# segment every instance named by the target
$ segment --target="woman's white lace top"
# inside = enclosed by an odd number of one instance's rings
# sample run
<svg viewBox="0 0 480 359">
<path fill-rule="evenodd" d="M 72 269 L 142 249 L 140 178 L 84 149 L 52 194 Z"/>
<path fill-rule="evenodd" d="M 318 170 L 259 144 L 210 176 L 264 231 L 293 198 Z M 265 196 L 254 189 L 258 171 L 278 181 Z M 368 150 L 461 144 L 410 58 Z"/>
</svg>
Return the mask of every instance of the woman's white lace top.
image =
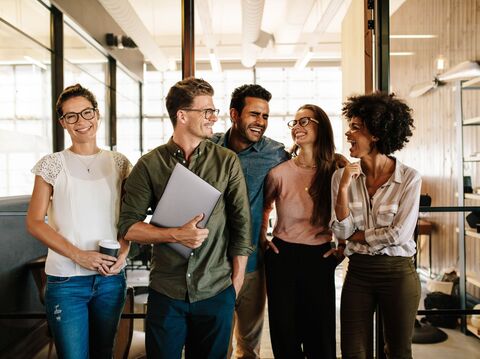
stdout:
<svg viewBox="0 0 480 359">
<path fill-rule="evenodd" d="M 44 156 L 32 169 L 33 174 L 40 176 L 54 188 L 48 212 L 48 224 L 74 245 L 83 250 L 98 250 L 98 241 L 104 239 L 117 240 L 117 226 L 120 204 L 121 186 L 123 181 L 128 175 L 132 166 L 126 157 L 120 153 L 103 150 L 94 155 L 88 156 L 79 155 L 67 150 Z M 49 249 L 45 269 L 47 274 L 62 277 L 97 274 L 78 265 L 69 259 Z"/>
</svg>

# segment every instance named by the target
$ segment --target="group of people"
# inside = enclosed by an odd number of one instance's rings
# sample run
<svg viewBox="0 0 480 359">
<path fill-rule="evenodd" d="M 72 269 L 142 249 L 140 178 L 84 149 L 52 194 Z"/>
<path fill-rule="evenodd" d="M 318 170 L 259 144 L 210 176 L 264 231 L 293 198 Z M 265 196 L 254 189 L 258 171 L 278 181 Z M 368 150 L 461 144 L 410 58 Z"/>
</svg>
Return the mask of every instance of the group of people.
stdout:
<svg viewBox="0 0 480 359">
<path fill-rule="evenodd" d="M 281 143 L 264 136 L 269 120 L 271 93 L 259 85 L 243 85 L 233 90 L 230 106 L 231 127 L 226 133 L 214 134 L 212 129 L 219 112 L 213 104 L 213 87 L 204 80 L 192 77 L 177 82 L 166 96 L 166 106 L 175 131 L 169 141 L 141 157 L 133 168 L 124 155 L 99 148 L 95 139 L 100 115 L 94 95 L 79 84 L 65 88 L 57 102 L 58 119 L 72 139 L 72 147 L 44 157 L 34 166 L 35 183 L 27 218 L 27 229 L 49 248 L 46 265 L 47 283 L 45 300 L 48 323 L 60 358 L 111 358 L 116 330 L 125 300 L 125 266 L 130 242 L 153 245 L 146 322 L 146 349 L 148 358 L 181 358 L 184 349 L 186 358 L 259 358 L 265 306 L 267 297 L 271 341 L 275 358 L 336 358 L 334 270 L 346 255 L 350 259 L 341 298 L 341 348 L 343 358 L 372 358 L 372 315 L 378 304 L 382 313 L 386 355 L 390 358 L 411 358 L 411 339 L 420 293 L 420 284 L 411 258 L 415 253 L 414 230 L 418 213 L 421 180 L 417 171 L 402 164 L 392 153 L 402 148 L 412 134 L 413 124 L 410 107 L 393 95 L 379 93 L 350 97 L 343 106 L 343 114 L 348 122 L 347 138 L 353 163 L 336 153 L 331 123 L 326 113 L 316 105 L 304 104 L 288 124 L 294 144 L 288 152 Z M 179 228 L 163 228 L 144 222 L 149 208 L 155 209 L 176 163 L 181 164 L 223 193 L 203 229 L 197 226 L 205 214 L 200 213 Z M 117 258 L 98 252 L 98 239 L 119 240 L 120 248 Z M 179 243 L 193 249 L 188 259 L 180 255 L 166 243 Z M 273 207 L 277 212 L 272 241 L 266 237 L 269 219 Z M 232 354 L 232 339 L 237 345 Z"/>
</svg>

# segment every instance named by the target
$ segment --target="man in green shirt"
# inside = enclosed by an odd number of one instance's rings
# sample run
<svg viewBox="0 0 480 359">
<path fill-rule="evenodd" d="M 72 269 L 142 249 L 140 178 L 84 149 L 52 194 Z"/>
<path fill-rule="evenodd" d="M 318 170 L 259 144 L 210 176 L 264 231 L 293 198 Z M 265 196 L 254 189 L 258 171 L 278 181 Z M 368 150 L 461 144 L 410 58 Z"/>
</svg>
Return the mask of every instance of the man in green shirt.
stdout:
<svg viewBox="0 0 480 359">
<path fill-rule="evenodd" d="M 119 223 L 119 232 L 127 240 L 143 244 L 153 244 L 153 250 L 146 323 L 146 342 L 147 356 L 153 358 L 181 358 L 182 349 L 185 344 L 186 358 L 218 358 L 227 356 L 228 346 L 236 295 L 242 287 L 248 255 L 253 251 L 251 243 L 251 225 L 249 203 L 245 181 L 238 157 L 231 151 L 206 140 L 213 135 L 212 126 L 217 120 L 218 111 L 213 104 L 213 88 L 204 79 L 188 78 L 176 83 L 170 90 L 166 99 L 166 106 L 175 131 L 168 143 L 157 148 L 140 158 L 126 182 Z M 154 209 L 162 195 L 173 168 L 179 162 L 223 193 L 203 230 L 195 226 L 204 216 L 200 214 L 179 228 L 160 228 L 144 222 L 148 208 Z M 187 259 L 165 243 L 180 243 L 194 250 Z"/>
</svg>

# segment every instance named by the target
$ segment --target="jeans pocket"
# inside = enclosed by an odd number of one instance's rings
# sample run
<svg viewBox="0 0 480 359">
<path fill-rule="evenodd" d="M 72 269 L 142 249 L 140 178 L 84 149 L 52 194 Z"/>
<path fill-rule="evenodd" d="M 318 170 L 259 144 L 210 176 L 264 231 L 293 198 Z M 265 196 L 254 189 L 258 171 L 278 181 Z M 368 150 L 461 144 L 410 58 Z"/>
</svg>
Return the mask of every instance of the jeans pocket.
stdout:
<svg viewBox="0 0 480 359">
<path fill-rule="evenodd" d="M 47 275 L 47 283 L 50 284 L 60 284 L 65 283 L 69 281 L 71 277 L 63 277 L 57 276 Z"/>
</svg>

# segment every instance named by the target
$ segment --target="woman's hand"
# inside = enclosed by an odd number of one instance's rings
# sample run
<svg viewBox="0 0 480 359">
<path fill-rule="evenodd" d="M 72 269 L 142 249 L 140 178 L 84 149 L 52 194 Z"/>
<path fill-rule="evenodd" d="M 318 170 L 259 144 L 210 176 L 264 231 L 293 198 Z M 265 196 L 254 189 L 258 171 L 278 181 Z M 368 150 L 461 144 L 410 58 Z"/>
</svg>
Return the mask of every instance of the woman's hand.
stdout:
<svg viewBox="0 0 480 359">
<path fill-rule="evenodd" d="M 344 253 L 345 245 L 346 244 L 341 244 L 336 247 L 338 248 L 333 248 L 326 252 L 323 256 L 325 258 L 330 257 L 328 256 L 334 255 L 337 259 L 338 263 L 340 263 L 345 257 Z"/>
<path fill-rule="evenodd" d="M 119 255 L 116 262 L 111 266 L 110 267 L 104 264 L 98 269 L 98 271 L 101 275 L 108 276 L 115 275 L 119 274 L 121 270 L 125 267 L 126 263 L 126 255 Z"/>
<path fill-rule="evenodd" d="M 263 251 L 264 252 L 265 252 L 270 249 L 273 250 L 274 253 L 278 254 L 279 252 L 278 248 L 275 245 L 272 241 L 268 240 L 266 236 L 264 235 L 262 235 L 260 239 L 260 244 Z"/>
<path fill-rule="evenodd" d="M 346 240 L 362 244 L 367 244 L 366 240 L 365 239 L 365 231 L 361 230 L 357 230 Z"/>
<path fill-rule="evenodd" d="M 104 266 L 109 267 L 113 265 L 117 260 L 117 258 L 91 250 L 87 251 L 78 249 L 75 253 L 71 258 L 74 262 L 83 267 L 89 270 L 96 271 L 100 270 Z"/>
<path fill-rule="evenodd" d="M 341 180 L 340 179 L 339 189 L 346 189 L 350 186 L 352 179 L 356 179 L 360 174 L 361 173 L 361 169 L 360 162 L 355 162 L 357 163 L 350 163 L 345 166 L 344 169 Z"/>
</svg>

